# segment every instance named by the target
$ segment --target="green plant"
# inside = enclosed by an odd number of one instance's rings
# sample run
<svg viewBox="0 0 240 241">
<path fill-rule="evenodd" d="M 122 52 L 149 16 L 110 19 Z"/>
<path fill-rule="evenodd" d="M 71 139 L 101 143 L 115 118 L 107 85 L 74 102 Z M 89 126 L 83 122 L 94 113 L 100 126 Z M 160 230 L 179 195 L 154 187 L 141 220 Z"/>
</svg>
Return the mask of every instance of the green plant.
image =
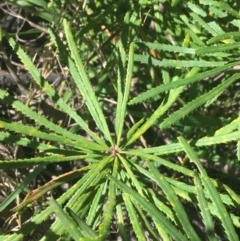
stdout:
<svg viewBox="0 0 240 241">
<path fill-rule="evenodd" d="M 67 20 L 62 20 L 67 43 L 65 46 L 55 32 L 49 28 L 52 43 L 56 46 L 62 63 L 67 66 L 77 89 L 84 100 L 94 125 L 90 128 L 86 120 L 76 113 L 63 98 L 59 96 L 46 80 L 41 76 L 38 69 L 19 45 L 10 37 L 9 42 L 34 80 L 47 95 L 55 102 L 59 109 L 71 117 L 85 134 L 80 135 L 72 129 L 65 129 L 51 122 L 3 90 L 0 90 L 0 98 L 30 119 L 35 121 L 36 126 L 0 119 L 0 128 L 4 129 L 0 137 L 4 141 L 34 148 L 40 156 L 31 158 L 4 161 L 0 161 L 0 170 L 38 166 L 25 180 L 0 206 L 0 211 L 4 210 L 19 193 L 23 192 L 30 181 L 49 163 L 85 160 L 85 166 L 59 176 L 30 193 L 20 204 L 10 211 L 14 213 L 21 211 L 48 192 L 66 182 L 75 181 L 73 185 L 56 200 L 52 198 L 50 205 L 34 216 L 15 233 L 0 236 L 6 240 L 21 240 L 55 212 L 58 216 L 41 240 L 56 240 L 60 237 L 64 240 L 107 240 L 111 227 L 115 226 L 123 240 L 130 240 L 130 231 L 134 231 L 137 240 L 202 240 L 190 221 L 191 217 L 185 208 L 188 204 L 196 204 L 196 208 L 205 228 L 204 233 L 209 240 L 217 240 L 215 226 L 215 222 L 220 222 L 224 239 L 239 240 L 235 228 L 239 226 L 239 216 L 231 208 L 240 205 L 239 195 L 226 185 L 209 177 L 198 156 L 198 148 L 237 141 L 239 157 L 239 116 L 232 120 L 223 119 L 221 128 L 205 129 L 203 137 L 196 132 L 191 141 L 179 136 L 173 143 L 147 147 L 144 143 L 144 136 L 150 128 L 156 128 L 161 130 L 168 129 L 175 125 L 176 134 L 183 127 L 188 126 L 181 120 L 186 116 L 201 120 L 202 127 L 208 120 L 205 116 L 199 117 L 195 111 L 204 105 L 209 106 L 215 102 L 222 92 L 234 84 L 239 79 L 240 73 L 226 72 L 240 63 L 235 57 L 239 44 L 234 40 L 240 36 L 236 33 L 223 33 L 216 22 L 208 24 L 200 16 L 205 14 L 201 6 L 190 3 L 188 7 L 192 10 L 191 14 L 213 37 L 207 40 L 209 44 L 226 39 L 232 43 L 208 47 L 190 26 L 188 16 L 181 17 L 189 28 L 182 46 L 149 42 L 140 37 L 136 37 L 136 25 L 141 25 L 136 18 L 136 12 L 125 14 L 125 28 L 114 50 L 113 58 L 117 66 L 116 79 L 112 84 L 116 98 L 116 105 L 114 114 L 114 122 L 108 121 L 106 117 L 108 113 L 103 107 L 105 103 L 95 94 L 102 94 L 101 89 L 95 92 L 79 54 Z M 134 68 L 139 63 L 148 65 L 151 70 L 153 80 L 148 91 L 139 94 L 135 97 L 131 96 L 132 81 L 135 73 Z M 181 101 L 180 96 L 188 85 L 194 86 L 195 83 L 225 72 L 221 82 L 201 93 L 197 92 L 189 102 Z M 225 8 L 229 13 L 236 14 L 230 6 L 223 2 L 219 4 L 214 1 L 201 1 L 219 13 Z M 152 113 L 136 113 L 127 106 L 145 102 L 154 108 Z M 160 60 L 146 53 L 152 49 L 162 52 L 168 59 Z M 152 88 L 159 81 L 155 73 L 160 66 L 163 80 L 159 86 Z M 127 130 L 126 125 L 131 114 L 138 120 Z M 177 53 L 179 59 L 173 60 L 169 53 Z M 172 73 L 164 68 L 174 68 L 173 78 L 169 77 Z M 175 161 L 176 157 L 182 158 L 182 164 Z M 183 103 L 182 107 L 172 105 L 177 102 Z M 190 136 L 189 132 L 182 131 L 181 135 Z M 210 129 L 213 134 L 205 137 Z M 218 26 L 217 33 L 212 26 Z M 167 117 L 166 112 L 174 111 Z M 194 92 L 193 88 L 188 92 Z M 164 160 L 163 155 L 168 156 Z M 129 223 L 131 228 L 126 227 Z"/>
</svg>

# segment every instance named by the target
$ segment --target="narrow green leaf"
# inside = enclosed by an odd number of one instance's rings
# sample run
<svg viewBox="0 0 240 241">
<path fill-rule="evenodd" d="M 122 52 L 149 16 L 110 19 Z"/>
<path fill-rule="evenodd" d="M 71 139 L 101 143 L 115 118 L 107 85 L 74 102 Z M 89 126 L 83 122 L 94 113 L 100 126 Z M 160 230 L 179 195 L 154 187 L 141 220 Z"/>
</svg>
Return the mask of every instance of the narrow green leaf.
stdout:
<svg viewBox="0 0 240 241">
<path fill-rule="evenodd" d="M 141 153 L 144 154 L 148 153 L 152 154 L 153 153 L 157 155 L 164 155 L 172 153 L 179 152 L 183 150 L 180 144 L 178 143 L 171 143 L 173 144 L 168 144 L 156 147 L 152 147 L 141 149 Z M 126 153 L 132 153 L 132 155 L 138 155 L 136 154 L 140 152 L 134 149 L 129 149 Z M 122 152 L 124 153 L 126 152 Z"/>
<path fill-rule="evenodd" d="M 216 29 L 211 28 L 200 16 L 195 13 L 191 12 L 193 13 L 190 13 L 190 14 L 194 20 L 194 21 L 198 22 L 200 26 L 206 30 L 209 34 L 215 36 L 219 34 L 214 30 Z"/>
<path fill-rule="evenodd" d="M 172 179 L 173 178 L 164 177 L 171 185 L 177 195 L 189 201 L 193 201 L 189 198 L 189 193 L 196 194 L 196 190 L 195 186 L 191 185 Z M 142 167 L 136 164 L 133 165 L 143 174 L 143 175 L 147 177 L 151 180 L 155 182 L 157 182 L 157 180 L 154 175 L 145 169 L 147 168 L 142 168 Z M 167 206 L 166 208 L 162 210 L 162 211 L 166 213 L 166 214 L 170 219 L 174 220 L 169 211 L 167 211 Z M 223 199 L 221 195 L 221 199 L 224 200 L 224 197 Z M 154 164 L 156 165 L 156 161 Z M 152 194 L 151 194 L 152 196 L 154 195 Z M 214 184 L 215 186 L 215 183 Z"/>
<path fill-rule="evenodd" d="M 231 219 L 227 210 L 222 202 L 218 192 L 214 186 L 212 182 L 209 178 L 204 176 L 202 179 L 203 184 L 207 190 L 212 201 L 216 207 L 218 216 L 221 221 L 221 223 L 225 230 L 229 238 L 229 240 L 236 241 L 234 240 L 239 240 L 234 227 Z"/>
<path fill-rule="evenodd" d="M 128 232 L 125 227 L 127 226 L 127 225 L 124 220 L 124 216 L 123 213 L 121 204 L 117 204 L 116 208 L 117 218 L 117 223 L 120 235 L 123 240 L 130 240 L 130 238 Z"/>
<path fill-rule="evenodd" d="M 126 59 L 125 61 L 126 55 L 125 50 L 121 41 L 120 41 L 118 45 L 119 45 L 119 54 L 118 69 L 117 88 L 117 108 L 115 120 L 115 124 L 114 122 L 115 128 L 116 136 L 118 135 L 120 128 L 119 130 L 120 124 L 120 118 L 119 118 L 121 114 L 121 107 L 123 100 L 123 93 L 122 84 L 124 83 L 125 65 Z"/>
<path fill-rule="evenodd" d="M 165 104 L 160 104 L 160 105 L 149 118 L 132 136 L 128 141 L 126 145 L 128 145 L 130 144 L 137 139 L 153 125 L 157 119 L 161 116 L 167 111 L 180 95 L 184 88 L 184 86 L 181 86 L 175 89 L 171 89 L 169 95 L 168 99 Z M 195 75 L 199 70 L 199 68 L 194 68 L 187 74 L 187 78 L 189 76 Z M 177 83 L 177 79 L 173 81 Z"/>
<path fill-rule="evenodd" d="M 227 4 L 226 2 L 222 1 L 216 1 L 210 0 L 212 1 L 204 0 L 200 0 L 200 3 L 206 5 L 212 5 L 217 7 L 221 10 L 230 14 L 238 19 L 240 18 L 240 16 L 239 12 L 234 9 Z"/>
<path fill-rule="evenodd" d="M 193 171 L 187 168 L 177 165 L 162 158 L 155 155 L 151 155 L 143 153 L 144 152 L 139 152 L 139 150 L 130 150 L 126 152 L 126 154 L 139 156 L 140 157 L 144 159 L 147 159 L 152 160 L 157 163 L 163 165 L 176 171 L 184 174 L 185 175 L 189 176 L 193 176 Z"/>
<path fill-rule="evenodd" d="M 227 143 L 232 141 L 236 141 L 240 139 L 240 131 L 234 131 L 236 132 L 229 133 L 229 134 L 213 136 L 214 137 L 204 137 L 199 140 L 196 142 L 196 146 L 201 146 L 212 145 L 222 143 Z"/>
<path fill-rule="evenodd" d="M 143 118 L 141 119 L 132 126 L 129 130 L 126 135 L 127 138 L 125 139 L 128 141 L 139 127 L 142 125 L 145 120 L 145 118 Z"/>
<path fill-rule="evenodd" d="M 0 161 L 0 169 L 12 169 L 23 168 L 31 166 L 45 163 L 44 165 L 50 164 L 51 163 L 60 162 L 78 160 L 85 159 L 89 156 L 87 155 L 68 156 L 65 157 L 64 155 L 55 155 L 53 156 L 49 156 L 32 158 L 22 159 L 15 159 L 7 161 Z"/>
<path fill-rule="evenodd" d="M 117 186 L 121 188 L 122 190 L 130 195 L 132 200 L 142 206 L 143 209 L 150 215 L 152 219 L 166 231 L 174 240 L 178 241 L 184 241 L 188 239 L 178 230 L 176 228 L 159 210 L 146 199 L 141 196 L 131 188 L 126 185 L 115 178 L 111 176 L 109 176 L 110 179 L 115 182 Z"/>
<path fill-rule="evenodd" d="M 192 42 L 197 46 L 205 46 L 205 44 L 201 38 L 199 38 L 201 37 L 197 35 L 194 30 L 195 28 L 196 27 L 190 24 L 186 24 L 189 26 L 189 29 L 184 30 L 187 32 L 185 33 L 188 33 L 191 38 Z M 182 16 L 181 17 L 184 21 L 184 17 Z"/>
<path fill-rule="evenodd" d="M 102 144 L 100 145 L 105 145 L 105 149 L 107 145 L 103 143 L 105 142 L 99 140 L 100 138 L 96 136 L 97 135 L 92 132 L 91 132 L 87 126 L 86 122 L 83 121 L 72 108 L 65 103 L 61 97 L 59 97 L 55 90 L 54 90 L 48 82 L 41 77 L 40 72 L 20 46 L 18 46 L 16 42 L 11 38 L 10 37 L 9 42 L 13 49 L 16 49 L 16 52 L 24 65 L 33 78 L 34 80 L 50 98 L 59 105 L 59 106 L 63 111 L 74 119 L 91 137 L 96 138 L 94 139 Z M 79 136 L 79 141 L 82 137 Z"/>
<path fill-rule="evenodd" d="M 216 67 L 225 65 L 228 62 L 222 61 L 202 61 L 204 60 L 194 61 L 195 60 L 189 61 L 181 60 L 167 59 L 159 60 L 150 56 L 145 55 L 141 55 L 135 54 L 134 57 L 134 61 L 139 62 L 145 64 L 149 64 L 149 62 L 152 63 L 153 66 L 164 67 L 182 67 L 186 68 L 193 67 Z"/>
<path fill-rule="evenodd" d="M 180 184 L 181 185 L 173 185 L 172 188 L 176 194 L 178 196 L 182 199 L 186 200 L 190 202 L 192 202 L 192 198 L 191 200 L 189 193 L 187 192 L 188 191 L 182 188 L 177 187 L 180 186 L 184 186 Z M 171 181 L 170 182 L 168 178 L 165 178 L 167 182 L 168 181 L 171 185 L 172 184 Z M 176 184 L 175 182 L 174 184 Z"/>
<path fill-rule="evenodd" d="M 77 241 L 82 237 L 82 235 L 74 221 L 70 219 L 68 215 L 64 212 L 60 205 L 52 198 L 51 200 L 51 204 L 55 211 L 58 217 L 61 221 L 63 225 L 74 240 Z"/>
<path fill-rule="evenodd" d="M 215 30 L 218 34 L 222 34 L 225 33 L 225 32 L 219 24 L 215 21 L 212 21 L 208 23 L 209 26 Z"/>
<path fill-rule="evenodd" d="M 78 87 L 79 90 L 82 95 L 84 100 L 85 100 L 90 113 L 95 121 L 97 126 L 98 126 L 99 130 L 103 131 L 102 127 L 103 129 L 102 122 L 99 126 L 99 118 L 95 108 L 94 103 L 92 103 L 94 99 L 91 98 L 91 95 L 89 95 L 86 88 L 83 84 L 83 83 L 81 84 L 82 77 L 80 75 L 77 68 L 72 60 L 69 57 L 68 62 L 69 69 L 73 79 Z M 96 100 L 96 97 L 95 98 Z"/>
<path fill-rule="evenodd" d="M 57 219 L 55 219 L 55 220 L 51 226 L 50 228 L 51 232 L 47 232 L 43 238 L 45 240 L 53 240 L 57 235 L 58 237 L 61 236 L 64 240 L 68 240 L 70 237 L 69 238 L 69 234 L 66 233 L 65 229 L 62 224 L 61 220 Z M 78 201 L 81 207 L 81 211 L 84 213 L 86 213 L 86 211 L 89 207 L 89 203 L 86 203 L 86 201 L 90 195 L 90 193 L 82 194 Z M 84 216 L 80 215 L 79 212 L 77 212 L 73 211 L 78 214 L 81 219 L 84 219 Z M 82 236 L 84 236 L 84 232 L 79 228 L 80 233 L 81 231 Z M 83 203 L 86 205 L 82 206 L 82 204 Z M 65 207 L 66 210 L 69 207 Z M 84 238 L 83 238 L 79 240 L 84 240 Z"/>
<path fill-rule="evenodd" d="M 163 84 L 166 84 L 171 82 L 170 74 L 167 70 L 163 69 L 161 71 L 162 74 Z"/>
<path fill-rule="evenodd" d="M 68 196 L 68 201 L 65 207 L 69 207 L 73 212 L 78 213 L 83 211 L 84 208 L 87 204 L 87 210 L 89 209 L 90 203 L 86 203 L 86 200 L 89 200 L 88 197 L 90 198 L 91 194 L 91 192 L 85 191 L 91 186 L 95 186 L 99 185 L 102 181 L 103 178 L 105 180 L 107 172 L 108 171 L 104 170 L 105 167 L 111 159 L 111 157 L 105 157 L 101 162 L 94 164 L 90 164 L 92 165 L 89 171 L 82 177 L 78 183 L 74 185 L 71 189 L 74 189 L 74 193 L 71 194 L 71 196 Z M 61 223 L 58 219 L 52 224 L 51 229 L 52 233 L 56 234 L 61 235 L 62 229 L 62 225 Z M 86 216 L 84 216 L 80 218 L 84 218 Z"/>
<path fill-rule="evenodd" d="M 223 185 L 225 189 L 229 194 L 234 201 L 239 205 L 240 205 L 240 196 L 237 194 L 230 188 L 226 185 L 225 184 Z"/>
<path fill-rule="evenodd" d="M 128 176 L 132 181 L 132 182 L 135 186 L 138 192 L 141 196 L 144 196 L 143 191 L 143 189 L 141 185 L 137 179 L 135 174 L 132 172 L 131 167 L 127 161 L 123 156 L 119 155 L 119 158 L 120 160 L 127 172 Z"/>
<path fill-rule="evenodd" d="M 97 192 L 93 199 L 91 206 L 91 207 L 88 214 L 86 219 L 86 223 L 89 225 L 93 225 L 92 224 L 96 218 L 97 217 L 95 217 L 98 211 L 100 206 L 101 206 L 100 204 L 101 198 L 103 194 L 103 190 L 105 185 L 106 185 L 106 183 L 102 183 L 104 184 L 101 184 L 98 188 Z"/>
<path fill-rule="evenodd" d="M 106 148 L 101 146 L 100 145 L 88 140 L 84 138 L 79 138 L 79 140 L 77 141 L 66 138 L 63 138 L 62 136 L 55 134 L 51 133 L 47 133 L 40 131 L 36 128 L 19 123 L 15 122 L 8 123 L 7 121 L 1 121 L 0 119 L 0 128 L 8 129 L 17 133 L 24 134 L 35 137 L 51 141 L 56 141 L 54 142 L 65 144 L 71 146 L 75 146 L 73 147 L 81 149 L 100 150 L 106 150 Z"/>
<path fill-rule="evenodd" d="M 201 212 L 202 218 L 203 216 L 203 221 L 205 225 L 205 229 L 207 233 L 208 239 L 211 241 L 217 241 L 217 239 L 214 235 L 214 227 L 213 220 L 211 216 L 208 204 L 203 191 L 203 187 L 201 183 L 199 175 L 198 176 L 197 172 L 194 172 L 194 182 L 196 189 L 198 202 Z"/>
<path fill-rule="evenodd" d="M 93 237 L 97 237 L 97 234 L 80 218 L 69 208 L 67 206 L 66 210 L 67 210 L 69 214 L 72 218 L 78 225 L 80 229 L 83 236 L 86 237 L 90 238 Z"/>
<path fill-rule="evenodd" d="M 240 131 L 236 131 L 234 132 L 229 134 L 216 136 L 210 137 L 204 137 L 198 140 L 195 144 L 195 145 L 199 147 L 212 145 L 222 143 L 226 143 L 239 140 Z M 141 150 L 141 153 L 145 153 L 143 154 L 149 153 L 153 153 L 156 155 L 165 155 L 167 154 L 179 152 L 183 150 L 181 145 L 178 143 L 175 143 L 171 144 L 164 145 L 157 147 L 145 148 Z M 134 154 L 132 155 L 136 155 L 140 152 L 139 151 L 133 150 L 129 150 L 128 152 Z"/>
<path fill-rule="evenodd" d="M 227 33 L 221 34 L 213 37 L 207 41 L 207 44 L 211 44 L 219 41 L 223 41 L 224 39 L 224 42 L 230 41 L 228 40 L 231 39 L 240 38 L 240 33 L 238 32 L 229 32 Z"/>
<path fill-rule="evenodd" d="M 158 240 L 158 236 L 155 230 L 155 226 L 153 231 L 153 225 L 149 222 L 148 218 L 148 214 L 146 214 L 144 213 L 139 205 L 133 202 L 132 204 L 133 204 L 138 213 L 138 214 L 141 218 L 143 225 L 142 223 L 142 227 L 144 225 L 146 228 L 146 232 L 150 233 L 149 234 L 149 238 L 152 238 L 154 241 L 154 239 Z M 162 237 L 162 234 L 161 235 Z"/>
<path fill-rule="evenodd" d="M 191 147 L 187 141 L 182 137 L 178 137 L 179 142 L 181 146 L 182 146 L 184 151 L 185 151 L 188 156 L 190 160 L 190 161 L 194 162 L 197 166 L 200 172 L 203 176 L 207 176 L 206 170 L 203 167 L 198 158 L 196 154 Z"/>
<path fill-rule="evenodd" d="M 212 70 L 206 71 L 207 72 L 197 74 L 190 77 L 186 77 L 186 78 L 175 81 L 158 86 L 147 91 L 132 99 L 128 104 L 130 105 L 135 104 L 141 102 L 161 93 L 169 90 L 174 89 L 181 86 L 185 86 L 214 75 L 216 75 L 219 73 L 221 73 L 230 68 L 240 64 L 240 61 L 232 63 L 230 63 L 225 65 L 221 67 L 218 67 Z"/>
<path fill-rule="evenodd" d="M 8 143 L 13 143 L 22 146 L 26 146 L 36 150 L 43 151 L 50 153 L 53 155 L 59 155 L 59 153 L 63 153 L 66 151 L 67 153 L 67 150 L 63 148 L 60 149 L 48 144 L 49 145 L 41 143 L 34 141 L 24 137 L 19 137 L 19 135 L 15 135 L 11 133 L 7 132 L 1 132 L 0 130 L 0 141 L 4 141 Z"/>
<path fill-rule="evenodd" d="M 228 16 L 228 13 L 224 11 L 213 6 L 211 6 L 210 5 L 209 10 L 212 14 L 217 16 L 219 18 L 223 18 Z"/>
<path fill-rule="evenodd" d="M 100 225 L 99 226 L 99 235 L 103 241 L 104 240 L 105 240 L 107 235 L 109 232 L 109 230 L 112 218 L 113 218 L 113 213 L 116 200 L 116 185 L 111 179 L 110 181 L 108 194 L 108 198 L 107 201 L 105 205 L 105 209 L 103 215 L 103 219 Z M 115 177 L 117 177 L 118 173 L 118 166 L 119 166 L 117 157 L 116 159 L 115 157 L 114 163 L 112 176 Z"/>
<path fill-rule="evenodd" d="M 200 241 L 200 239 L 193 228 L 183 207 L 177 196 L 171 186 L 165 179 L 163 175 L 150 163 L 152 162 L 147 161 L 149 169 L 149 170 L 153 175 L 155 178 L 157 184 L 162 190 L 165 194 L 169 202 L 173 208 L 175 214 L 178 218 L 186 234 L 189 238 L 191 240 L 198 240 Z"/>
<path fill-rule="evenodd" d="M 229 240 L 233 241 L 238 240 L 239 240 L 238 235 L 237 235 L 231 219 L 229 214 L 224 205 L 217 190 L 214 185 L 211 179 L 207 176 L 207 172 L 206 171 L 203 167 L 195 152 L 185 139 L 183 137 L 179 137 L 178 139 L 184 150 L 188 156 L 190 160 L 196 164 L 201 174 L 201 178 L 202 182 L 206 189 L 209 194 L 209 198 L 211 199 L 213 203 L 216 208 L 217 214 L 219 218 L 221 221 L 222 226 L 224 227 L 225 231 L 228 236 Z"/>
<path fill-rule="evenodd" d="M 144 42 L 140 44 L 143 44 L 152 49 L 160 50 L 165 51 L 177 53 L 188 54 L 195 54 L 195 49 L 191 48 L 187 48 L 179 46 L 171 45 L 169 45 L 157 43 Z"/>
<path fill-rule="evenodd" d="M 207 15 L 205 11 L 198 5 L 193 4 L 195 3 L 189 2 L 187 3 L 188 7 L 192 10 L 191 11 L 195 12 L 197 15 L 203 16 L 201 17 L 206 17 Z"/>
<path fill-rule="evenodd" d="M 58 48 L 59 54 L 62 60 L 69 68 L 73 78 L 73 80 L 80 78 L 75 65 L 74 66 L 73 62 L 69 56 L 69 55 L 65 46 L 62 41 L 58 35 L 54 33 L 53 29 L 50 29 L 49 27 L 48 31 L 51 37 L 52 42 L 55 43 L 56 47 Z M 70 111 L 70 114 L 69 111 L 65 111 L 66 112 L 68 113 L 68 115 L 72 117 L 76 122 L 81 127 L 95 140 L 100 144 L 102 145 L 106 145 L 104 141 L 95 133 L 91 131 L 88 127 L 87 123 L 78 115 L 77 115 L 75 111 L 74 112 Z M 63 112 L 64 110 L 65 108 L 64 107 Z"/>
<path fill-rule="evenodd" d="M 163 129 L 165 129 L 169 127 L 173 124 L 177 122 L 182 118 L 183 118 L 188 114 L 205 103 L 213 98 L 218 94 L 223 91 L 229 86 L 237 80 L 239 79 L 240 75 L 240 74 L 236 73 L 219 85 L 208 92 L 204 94 L 192 101 L 187 104 L 181 108 L 177 111 L 176 111 L 167 118 L 160 124 L 160 128 Z"/>
<path fill-rule="evenodd" d="M 73 37 L 69 27 L 69 25 L 66 19 L 64 19 L 63 22 L 64 29 L 68 43 L 71 53 L 76 65 L 80 78 L 74 78 L 74 80 L 80 92 L 82 93 L 83 97 L 86 101 L 86 103 L 93 118 L 95 120 L 96 124 L 102 132 L 107 140 L 112 144 L 112 140 L 110 132 L 104 116 L 94 92 L 92 85 L 89 80 L 84 68 L 82 61 L 78 53 L 77 47 L 73 39 Z"/>
<path fill-rule="evenodd" d="M 214 53 L 221 51 L 222 53 L 222 51 L 226 51 L 230 50 L 239 49 L 240 45 L 240 43 L 230 43 L 228 44 L 220 45 L 216 46 L 202 47 L 196 50 L 196 54 L 198 55 L 202 55 Z"/>
<path fill-rule="evenodd" d="M 116 129 L 116 136 L 117 140 L 116 141 L 118 146 L 121 140 L 122 132 L 124 123 L 124 119 L 126 114 L 126 108 L 129 96 L 132 78 L 133 66 L 134 60 L 133 62 L 134 54 L 134 43 L 132 43 L 130 44 L 129 53 L 128 64 L 126 76 L 125 86 L 122 103 L 118 103 L 116 114 L 116 117 L 118 125 L 115 125 Z"/>
<path fill-rule="evenodd" d="M 186 184 L 186 183 L 180 181 L 176 181 L 176 180 L 171 178 L 165 177 L 166 180 L 171 184 L 173 188 L 175 187 L 179 189 L 180 190 L 188 192 L 186 193 L 191 193 L 196 194 L 196 190 L 195 186 Z"/>
<path fill-rule="evenodd" d="M 172 209 L 171 209 L 165 204 L 161 202 L 154 192 L 150 189 L 149 191 L 148 189 L 149 194 L 153 200 L 155 205 L 159 208 L 158 209 L 164 213 L 165 213 L 166 216 L 174 222 L 176 222 L 175 217 L 173 214 Z M 141 166 L 135 164 L 135 166 L 143 175 L 147 177 L 151 180 L 155 182 L 157 182 L 157 181 L 153 175 L 153 174 L 146 170 L 146 168 L 142 168 Z"/>
<path fill-rule="evenodd" d="M 128 215 L 130 219 L 130 221 L 132 225 L 132 227 L 136 235 L 137 239 L 137 240 L 141 241 L 145 241 L 145 237 L 141 226 L 140 225 L 139 218 L 137 216 L 133 206 L 132 202 L 130 198 L 130 195 L 126 193 L 122 193 L 123 198 L 127 211 Z"/>
<path fill-rule="evenodd" d="M 99 178 L 97 177 L 102 177 L 105 173 L 104 169 L 107 164 L 111 161 L 112 161 L 112 157 L 111 156 L 109 157 L 110 156 L 103 158 L 100 162 L 95 164 L 90 164 L 92 165 L 90 171 L 84 175 L 84 176 L 81 180 L 83 181 L 74 194 L 69 201 L 67 205 L 70 208 L 75 212 L 77 212 L 78 211 L 72 208 L 75 205 L 80 205 L 77 203 L 77 199 L 83 194 L 86 189 L 95 183 L 95 179 Z"/>
<path fill-rule="evenodd" d="M 55 124 L 39 114 L 32 110 L 21 102 L 17 100 L 13 97 L 3 90 L 0 89 L 0 98 L 7 103 L 11 105 L 17 110 L 21 112 L 27 116 L 31 119 L 40 124 L 40 126 L 43 126 L 51 130 L 52 131 L 62 135 L 67 138 L 69 138 L 73 140 L 77 140 L 78 141 L 82 139 L 85 143 L 85 139 L 78 135 L 76 135 L 68 131 L 60 126 Z"/>
<path fill-rule="evenodd" d="M 219 129 L 215 132 L 215 136 L 223 135 L 226 134 L 230 133 L 235 130 L 238 129 L 238 128 L 240 124 L 240 117 L 237 118 L 231 122 L 232 123 L 227 124 L 221 128 Z"/>
</svg>

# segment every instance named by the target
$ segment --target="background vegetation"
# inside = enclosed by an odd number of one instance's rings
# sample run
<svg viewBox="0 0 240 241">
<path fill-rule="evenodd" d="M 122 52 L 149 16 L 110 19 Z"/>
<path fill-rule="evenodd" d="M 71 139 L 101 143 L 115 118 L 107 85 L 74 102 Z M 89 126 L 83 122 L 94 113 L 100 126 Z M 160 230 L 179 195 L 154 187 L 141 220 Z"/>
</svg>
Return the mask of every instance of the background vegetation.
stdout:
<svg viewBox="0 0 240 241">
<path fill-rule="evenodd" d="M 1 175 L 0 204 L 0 239 L 9 240 L 209 240 L 239 240 L 240 223 L 239 216 L 239 203 L 240 119 L 239 115 L 240 91 L 239 75 L 240 2 L 227 0 L 217 1 L 170 1 L 165 0 L 145 1 L 66 1 L 22 0 L 0 2 L 1 45 L 0 96 L 1 102 L 0 131 L 0 171 Z"/>
</svg>

